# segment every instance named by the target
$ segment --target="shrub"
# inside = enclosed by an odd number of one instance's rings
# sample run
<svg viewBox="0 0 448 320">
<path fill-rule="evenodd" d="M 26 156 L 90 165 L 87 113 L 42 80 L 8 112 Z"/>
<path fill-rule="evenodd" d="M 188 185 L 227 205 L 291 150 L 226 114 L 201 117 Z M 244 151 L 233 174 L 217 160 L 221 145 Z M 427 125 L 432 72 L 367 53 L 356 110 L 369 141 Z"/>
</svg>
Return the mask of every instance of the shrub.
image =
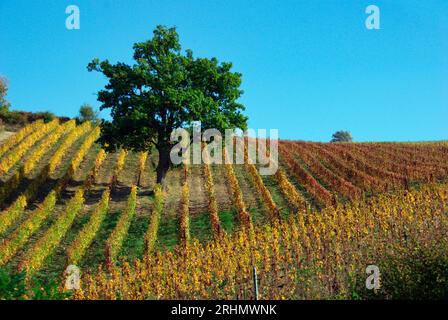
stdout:
<svg viewBox="0 0 448 320">
<path fill-rule="evenodd" d="M 381 285 L 380 289 L 376 292 L 365 289 L 365 275 L 360 276 L 357 286 L 357 291 L 361 298 L 372 299 L 415 300 L 433 300 L 448 299 L 448 257 L 446 244 L 439 244 L 434 243 L 427 245 L 418 245 L 404 249 L 394 250 L 379 258 L 380 281 Z"/>
<path fill-rule="evenodd" d="M 5 124 L 23 126 L 38 120 L 42 120 L 46 123 L 50 122 L 56 118 L 54 114 L 48 111 L 34 113 L 30 112 L 18 111 L 9 111 L 5 112 L 0 112 L 0 119 L 2 119 Z M 62 118 L 66 120 L 61 122 L 65 122 L 68 118 Z"/>
<path fill-rule="evenodd" d="M 46 123 L 47 123 L 51 121 L 55 118 L 55 115 L 52 113 L 48 111 L 43 111 L 45 112 L 41 112 L 35 113 L 36 121 L 37 119 L 41 119 Z"/>
<path fill-rule="evenodd" d="M 8 112 L 2 115 L 4 122 L 13 125 L 18 125 L 22 126 L 28 123 L 28 118 L 26 114 L 26 113 L 14 111 L 12 112 Z"/>
</svg>

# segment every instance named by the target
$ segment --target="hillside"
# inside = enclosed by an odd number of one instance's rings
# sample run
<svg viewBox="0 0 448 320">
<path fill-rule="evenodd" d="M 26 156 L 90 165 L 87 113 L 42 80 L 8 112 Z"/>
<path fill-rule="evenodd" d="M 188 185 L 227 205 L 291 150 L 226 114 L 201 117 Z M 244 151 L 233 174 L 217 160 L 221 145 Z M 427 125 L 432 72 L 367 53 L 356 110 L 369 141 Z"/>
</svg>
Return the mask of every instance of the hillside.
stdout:
<svg viewBox="0 0 448 320">
<path fill-rule="evenodd" d="M 448 146 L 445 142 L 425 143 L 362 143 L 336 144 L 293 141 L 279 141 L 280 169 L 275 176 L 260 176 L 253 165 L 191 165 L 187 168 L 177 167 L 168 172 L 166 192 L 155 190 L 155 170 L 157 154 L 127 152 L 105 153 L 95 142 L 100 130 L 87 123 L 77 126 L 72 120 L 63 124 L 54 121 L 49 123 L 35 122 L 0 143 L 0 202 L 3 211 L 0 215 L 0 266 L 23 270 L 42 277 L 50 275 L 61 276 L 68 264 L 75 264 L 84 271 L 95 271 L 100 265 L 113 271 L 114 265 L 122 266 L 148 256 L 155 256 L 163 260 L 163 268 L 172 268 L 172 254 L 201 250 L 221 239 L 225 245 L 247 229 L 267 241 L 262 234 L 270 224 L 275 230 L 295 226 L 300 229 L 300 224 L 315 225 L 316 221 L 299 219 L 313 215 L 326 217 L 345 213 L 344 208 L 354 208 L 355 216 L 364 209 L 367 216 L 382 206 L 379 199 L 399 208 L 409 194 L 433 199 L 446 205 L 446 184 L 448 177 Z M 184 290 L 182 294 L 168 293 L 161 289 L 160 296 L 153 292 L 155 297 L 189 297 Z M 406 229 L 406 222 L 397 218 L 395 226 Z M 279 292 L 270 292 L 267 297 L 278 297 Z M 219 297 L 236 297 L 229 293 L 223 295 L 216 293 Z M 425 208 L 423 201 L 416 204 L 420 209 Z M 290 243 L 283 240 L 282 248 Z M 320 221 L 315 228 L 323 228 Z M 195 292 L 194 297 L 205 296 Z"/>
</svg>

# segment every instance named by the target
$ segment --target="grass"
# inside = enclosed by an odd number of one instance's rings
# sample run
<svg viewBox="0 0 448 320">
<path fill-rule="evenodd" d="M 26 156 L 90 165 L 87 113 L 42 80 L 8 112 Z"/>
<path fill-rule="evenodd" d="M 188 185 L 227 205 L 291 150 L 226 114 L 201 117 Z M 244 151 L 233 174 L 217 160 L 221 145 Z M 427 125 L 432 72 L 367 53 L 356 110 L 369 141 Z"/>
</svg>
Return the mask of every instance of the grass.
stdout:
<svg viewBox="0 0 448 320">
<path fill-rule="evenodd" d="M 221 225 L 226 232 L 229 233 L 233 232 L 233 231 L 235 227 L 235 217 L 236 213 L 233 211 L 221 211 L 223 212 L 219 212 L 219 217 Z"/>
<path fill-rule="evenodd" d="M 213 238 L 211 222 L 210 223 L 210 218 L 208 213 L 203 213 L 190 218 L 190 233 L 192 238 L 196 238 L 201 242 L 205 242 Z"/>
<path fill-rule="evenodd" d="M 91 268 L 96 265 L 104 263 L 105 259 L 105 247 L 107 239 L 115 227 L 121 214 L 121 210 L 117 209 L 108 212 L 100 228 L 91 245 L 87 251 L 85 255 L 80 264 L 81 269 L 83 268 L 87 269 Z"/>
<path fill-rule="evenodd" d="M 280 215 L 282 219 L 288 219 L 289 215 L 290 215 L 292 210 L 287 201 L 283 196 L 272 176 L 262 176 L 262 178 L 268 190 L 270 191 L 272 198 L 280 211 Z"/>
<path fill-rule="evenodd" d="M 137 213 L 131 224 L 127 235 L 124 241 L 119 257 L 126 258 L 127 261 L 132 261 L 137 258 L 143 258 L 145 251 L 145 243 L 144 238 L 150 222 L 150 218 L 151 210 L 145 208 L 143 211 L 138 203 L 144 202 L 147 204 L 152 204 L 153 200 L 153 195 L 149 197 L 138 198 L 137 209 Z"/>
<path fill-rule="evenodd" d="M 170 250 L 174 248 L 178 243 L 179 228 L 178 223 L 178 219 L 174 218 L 167 219 L 162 217 L 159 227 L 158 232 L 158 249 L 164 250 L 168 249 Z"/>
</svg>

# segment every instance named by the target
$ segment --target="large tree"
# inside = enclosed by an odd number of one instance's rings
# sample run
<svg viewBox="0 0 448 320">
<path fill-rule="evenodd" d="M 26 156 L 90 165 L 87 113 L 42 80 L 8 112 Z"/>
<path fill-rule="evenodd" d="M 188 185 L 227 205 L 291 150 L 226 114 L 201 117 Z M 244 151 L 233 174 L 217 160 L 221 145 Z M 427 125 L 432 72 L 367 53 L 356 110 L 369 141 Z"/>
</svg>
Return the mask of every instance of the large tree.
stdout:
<svg viewBox="0 0 448 320">
<path fill-rule="evenodd" d="M 182 51 L 176 29 L 159 26 L 153 31 L 153 39 L 133 45 L 135 64 L 129 65 L 122 63 L 112 64 L 107 60 L 101 62 L 95 58 L 88 66 L 89 71 L 95 70 L 103 73 L 109 81 L 105 88 L 98 93 L 98 100 L 102 103 L 101 110 L 110 108 L 112 121 L 103 121 L 101 125 L 102 133 L 100 142 L 111 151 L 121 146 L 134 151 L 146 151 L 155 146 L 159 154 L 159 160 L 157 168 L 157 183 L 163 183 L 165 176 L 171 165 L 170 152 L 173 144 L 170 140 L 171 131 L 178 128 L 190 128 L 194 122 L 200 121 L 202 130 L 213 128 L 220 130 L 240 128 L 246 130 L 247 118 L 242 113 L 244 106 L 236 100 L 244 93 L 240 88 L 242 74 L 231 71 L 232 63 L 219 63 L 216 58 L 194 58 L 191 50 Z"/>
</svg>

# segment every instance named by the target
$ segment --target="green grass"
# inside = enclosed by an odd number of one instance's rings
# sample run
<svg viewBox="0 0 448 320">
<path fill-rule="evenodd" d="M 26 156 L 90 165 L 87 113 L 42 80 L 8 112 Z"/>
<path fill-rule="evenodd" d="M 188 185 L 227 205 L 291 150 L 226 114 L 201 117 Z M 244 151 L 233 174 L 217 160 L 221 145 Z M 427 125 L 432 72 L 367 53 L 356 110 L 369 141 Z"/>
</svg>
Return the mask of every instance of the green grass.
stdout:
<svg viewBox="0 0 448 320">
<path fill-rule="evenodd" d="M 141 215 L 134 218 L 130 226 L 129 231 L 124 241 L 122 248 L 120 252 L 119 257 L 123 257 L 127 259 L 125 260 L 132 261 L 137 258 L 141 258 L 144 256 L 145 248 L 145 243 L 144 239 L 149 223 L 149 217 L 145 215 Z"/>
<path fill-rule="evenodd" d="M 161 221 L 158 232 L 158 250 L 162 249 L 172 250 L 178 243 L 179 228 L 178 225 L 179 221 L 175 217 L 170 219 L 166 219 Z M 209 213 L 204 213 L 190 218 L 190 233 L 192 238 L 196 238 L 203 243 L 212 240 L 213 236 Z M 235 220 L 235 211 L 226 211 L 219 213 L 220 222 L 224 230 L 228 233 L 233 232 L 238 223 Z M 140 240 L 138 238 L 133 240 L 129 239 L 131 245 Z"/>
<path fill-rule="evenodd" d="M 249 211 L 250 214 L 252 219 L 253 224 L 258 225 L 262 225 L 269 222 L 269 219 L 264 212 L 261 212 L 255 208 L 251 208 Z"/>
<path fill-rule="evenodd" d="M 172 250 L 178 243 L 179 228 L 178 223 L 178 219 L 175 218 L 165 219 L 162 218 L 159 225 L 158 234 L 158 249 L 167 249 Z"/>
<path fill-rule="evenodd" d="M 266 187 L 267 187 L 271 194 L 272 198 L 279 209 L 281 218 L 286 220 L 289 216 L 290 215 L 292 210 L 287 201 L 282 194 L 272 176 L 263 176 L 262 178 L 264 182 Z"/>
<path fill-rule="evenodd" d="M 208 213 L 203 213 L 190 218 L 190 233 L 192 238 L 196 238 L 201 242 L 205 242 L 210 240 L 213 238 L 211 222 L 210 221 L 210 217 Z"/>
<path fill-rule="evenodd" d="M 234 232 L 233 231 L 236 225 L 235 218 L 236 213 L 233 211 L 222 211 L 224 212 L 219 212 L 219 217 L 222 228 L 228 233 Z"/>
<path fill-rule="evenodd" d="M 100 228 L 91 245 L 87 251 L 85 255 L 80 264 L 82 269 L 83 268 L 89 269 L 105 262 L 105 248 L 107 239 L 115 227 L 121 214 L 121 210 L 116 210 L 108 212 Z"/>
<path fill-rule="evenodd" d="M 148 229 L 150 221 L 150 217 L 152 213 L 152 206 L 154 199 L 154 195 L 142 197 L 138 197 L 137 202 L 137 208 L 136 206 L 137 213 L 135 217 L 132 221 L 127 235 L 123 243 L 123 245 L 119 255 L 119 257 L 124 257 L 128 261 L 132 261 L 137 258 L 142 258 L 145 253 L 145 235 Z"/>
</svg>

